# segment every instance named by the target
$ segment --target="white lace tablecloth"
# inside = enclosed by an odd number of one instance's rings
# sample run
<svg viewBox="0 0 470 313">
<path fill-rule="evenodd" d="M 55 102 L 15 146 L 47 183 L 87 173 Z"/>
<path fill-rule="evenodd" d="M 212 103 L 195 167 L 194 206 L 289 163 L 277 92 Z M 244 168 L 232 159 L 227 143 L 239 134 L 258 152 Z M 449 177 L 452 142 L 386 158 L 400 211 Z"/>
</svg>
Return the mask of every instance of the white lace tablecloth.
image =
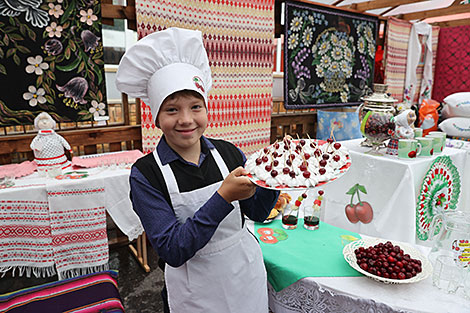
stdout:
<svg viewBox="0 0 470 313">
<path fill-rule="evenodd" d="M 376 156 L 364 153 L 370 149 L 359 145 L 365 139 L 354 139 L 356 140 L 343 141 L 342 144 L 349 149 L 352 164 L 347 173 L 340 178 L 324 186 L 325 196 L 325 205 L 323 209 L 323 220 L 331 225 L 366 235 L 411 243 L 427 244 L 417 239 L 416 232 L 416 216 L 417 196 L 419 195 L 423 179 L 432 163 L 439 156 L 448 155 L 460 173 L 460 196 L 457 209 L 470 211 L 470 160 L 470 156 L 463 150 L 446 147 L 442 153 L 431 157 L 421 157 L 411 160 L 400 159 L 395 156 Z M 351 202 L 351 195 L 345 193 L 356 184 L 360 184 L 365 187 L 367 194 L 360 193 L 361 201 L 367 201 L 373 209 L 373 220 L 367 224 L 360 222 L 353 224 L 347 218 L 345 212 L 345 206 Z M 353 203 L 359 202 L 356 196 Z"/>
</svg>

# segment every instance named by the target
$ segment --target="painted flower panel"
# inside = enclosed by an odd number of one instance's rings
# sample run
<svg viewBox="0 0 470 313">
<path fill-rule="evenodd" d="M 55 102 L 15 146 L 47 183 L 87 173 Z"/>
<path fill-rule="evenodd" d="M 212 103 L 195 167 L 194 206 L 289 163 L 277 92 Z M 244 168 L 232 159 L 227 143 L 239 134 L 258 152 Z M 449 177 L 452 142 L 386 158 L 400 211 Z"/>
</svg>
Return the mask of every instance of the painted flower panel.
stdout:
<svg viewBox="0 0 470 313">
<path fill-rule="evenodd" d="M 372 16 L 349 12 L 327 7 L 287 0 L 285 8 L 285 36 L 287 43 L 284 47 L 284 106 L 288 109 L 350 106 L 360 104 L 362 96 L 368 93 L 372 88 L 376 45 L 378 19 Z"/>
<path fill-rule="evenodd" d="M 11 7 L 0 15 L 0 86 L 6 87 L 0 93 L 0 126 L 6 126 L 32 124 L 36 115 L 40 112 L 47 112 L 58 122 L 88 121 L 107 114 L 101 23 L 101 9 L 100 2 L 84 0 L 31 0 L 23 3 L 23 7 Z"/>
</svg>

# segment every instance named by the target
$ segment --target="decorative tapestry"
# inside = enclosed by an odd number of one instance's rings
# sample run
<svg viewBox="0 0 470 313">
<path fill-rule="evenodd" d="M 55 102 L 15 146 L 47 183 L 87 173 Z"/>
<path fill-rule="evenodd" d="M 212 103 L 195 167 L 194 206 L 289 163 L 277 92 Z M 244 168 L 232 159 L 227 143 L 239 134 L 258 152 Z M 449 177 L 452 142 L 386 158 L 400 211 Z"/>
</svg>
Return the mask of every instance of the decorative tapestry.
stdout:
<svg viewBox="0 0 470 313">
<path fill-rule="evenodd" d="M 40 112 L 47 112 L 58 122 L 102 120 L 107 116 L 102 38 L 101 31 L 101 7 L 99 2 L 84 0 L 34 0 L 24 1 L 0 0 L 0 83 L 2 87 L 0 95 L 0 126 L 32 124 L 36 115 Z"/>
<path fill-rule="evenodd" d="M 345 11 L 318 5 L 286 1 L 285 5 L 284 84 L 284 104 L 286 109 L 337 107 L 357 105 L 361 103 L 361 97 L 370 91 L 373 83 L 378 23 L 378 18 L 373 16 Z"/>
<path fill-rule="evenodd" d="M 230 141 L 248 155 L 269 144 L 271 127 L 272 91 L 274 8 L 274 0 L 256 0 L 222 1 L 203 0 L 199 1 L 181 0 L 136 0 L 137 31 L 139 39 L 153 32 L 174 26 L 200 30 L 203 35 L 203 39 L 212 71 L 213 85 L 208 96 L 208 114 L 209 124 L 205 134 L 209 137 L 216 137 Z M 142 104 L 142 139 L 144 153 L 151 152 L 157 143 L 160 133 L 154 124 L 148 105 Z"/>
</svg>

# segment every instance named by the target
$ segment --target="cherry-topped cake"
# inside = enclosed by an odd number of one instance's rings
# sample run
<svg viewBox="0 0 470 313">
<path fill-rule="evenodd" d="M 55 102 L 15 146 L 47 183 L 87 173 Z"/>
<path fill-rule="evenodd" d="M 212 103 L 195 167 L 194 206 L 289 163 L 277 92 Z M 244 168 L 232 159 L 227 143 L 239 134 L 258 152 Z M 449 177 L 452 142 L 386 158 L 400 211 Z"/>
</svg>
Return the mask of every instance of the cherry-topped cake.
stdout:
<svg viewBox="0 0 470 313">
<path fill-rule="evenodd" d="M 275 143 L 255 153 L 248 158 L 245 167 L 251 174 L 255 180 L 262 181 L 266 186 L 276 188 L 303 188 L 314 187 L 321 183 L 324 183 L 336 178 L 347 170 L 351 164 L 348 152 L 339 142 L 334 142 L 331 138 L 326 141 L 321 141 L 313 139 L 294 139 L 287 135 L 283 140 Z"/>
</svg>

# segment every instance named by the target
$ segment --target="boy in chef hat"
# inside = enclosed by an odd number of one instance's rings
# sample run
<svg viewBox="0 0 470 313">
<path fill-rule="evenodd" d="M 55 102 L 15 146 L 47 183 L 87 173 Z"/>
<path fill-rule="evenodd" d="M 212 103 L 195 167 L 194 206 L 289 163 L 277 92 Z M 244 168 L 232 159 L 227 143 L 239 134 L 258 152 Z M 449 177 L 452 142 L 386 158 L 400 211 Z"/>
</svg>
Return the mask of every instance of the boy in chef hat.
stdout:
<svg viewBox="0 0 470 313">
<path fill-rule="evenodd" d="M 120 63 L 115 83 L 119 90 L 131 96 L 140 98 L 149 105 L 156 124 L 162 131 L 163 135 L 154 151 L 136 162 L 132 168 L 130 177 L 131 197 L 134 209 L 140 217 L 148 238 L 161 259 L 165 261 L 165 283 L 168 295 L 168 303 L 171 312 L 234 312 L 247 313 L 268 312 L 266 281 L 266 274 L 259 245 L 244 223 L 244 214 L 254 221 L 264 221 L 276 202 L 279 192 L 257 187 L 248 179 L 246 170 L 242 167 L 246 160 L 244 154 L 232 144 L 226 141 L 206 138 L 203 133 L 207 127 L 207 95 L 212 83 L 210 67 L 202 39 L 201 32 L 178 28 L 171 28 L 148 35 L 139 41 L 126 52 Z"/>
</svg>

